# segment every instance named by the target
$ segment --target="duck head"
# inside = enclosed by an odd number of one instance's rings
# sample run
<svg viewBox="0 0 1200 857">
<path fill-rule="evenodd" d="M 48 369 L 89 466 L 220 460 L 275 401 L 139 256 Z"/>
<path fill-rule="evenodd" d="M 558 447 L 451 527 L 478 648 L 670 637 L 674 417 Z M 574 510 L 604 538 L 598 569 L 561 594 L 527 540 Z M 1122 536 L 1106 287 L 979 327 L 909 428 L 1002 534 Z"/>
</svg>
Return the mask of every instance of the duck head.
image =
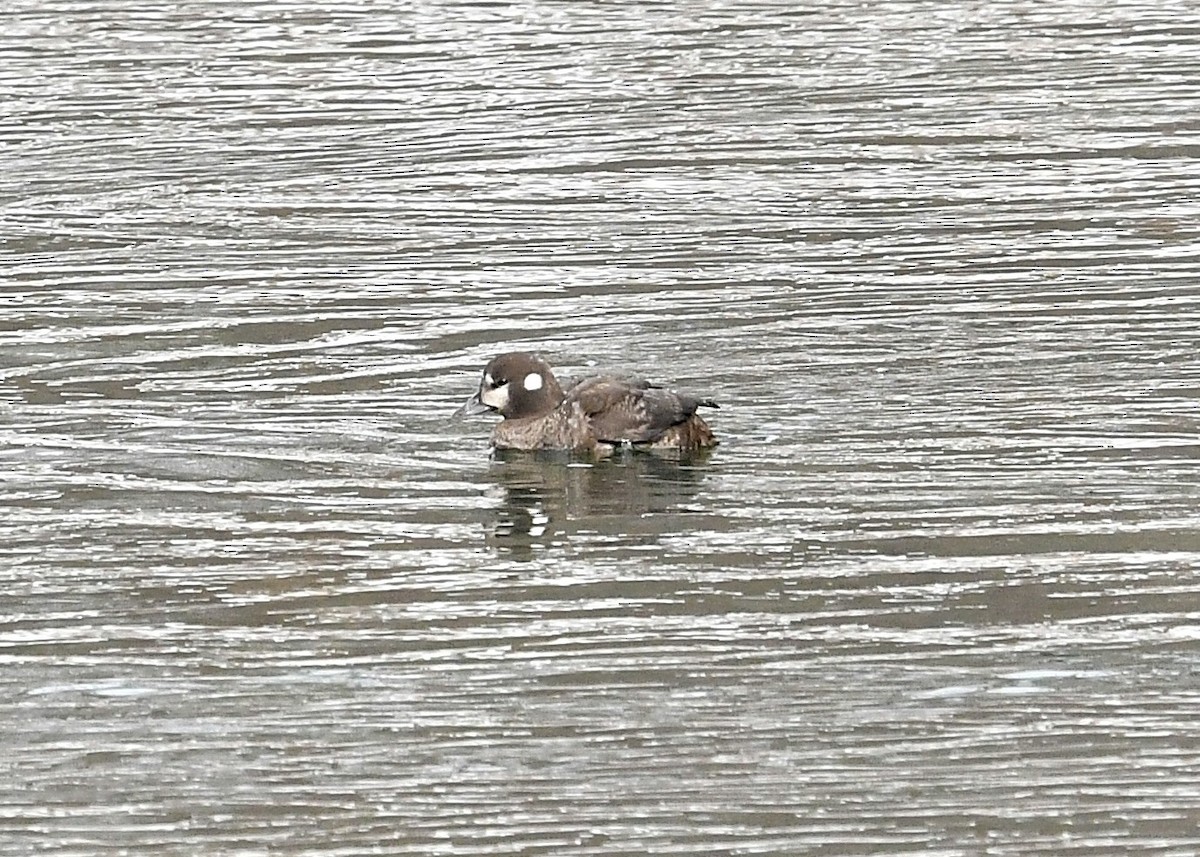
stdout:
<svg viewBox="0 0 1200 857">
<path fill-rule="evenodd" d="M 517 419 L 540 416 L 552 411 L 562 403 L 564 395 L 548 364 L 534 355 L 523 352 L 509 352 L 493 358 L 485 367 L 478 391 L 455 414 L 468 415 L 495 412 L 507 419 Z"/>
</svg>

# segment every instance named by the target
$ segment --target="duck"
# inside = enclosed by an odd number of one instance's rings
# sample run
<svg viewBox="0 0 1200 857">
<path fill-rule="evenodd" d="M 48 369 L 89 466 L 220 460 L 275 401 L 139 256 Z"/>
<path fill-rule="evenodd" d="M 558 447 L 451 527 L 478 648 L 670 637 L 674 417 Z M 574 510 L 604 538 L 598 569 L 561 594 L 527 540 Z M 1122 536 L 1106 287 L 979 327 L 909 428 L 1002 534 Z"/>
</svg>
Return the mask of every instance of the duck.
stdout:
<svg viewBox="0 0 1200 857">
<path fill-rule="evenodd" d="M 716 446 L 719 442 L 705 420 L 697 413 L 699 407 L 719 408 L 713 399 L 673 391 L 636 376 L 609 374 L 592 375 L 565 386 L 556 378 L 549 364 L 536 354 L 518 351 L 500 354 L 486 363 L 478 390 L 457 410 L 456 415 L 499 414 L 503 419 L 494 428 L 490 438 L 494 449 L 527 451 L 550 450 L 588 453 L 599 456 L 610 455 L 618 446 L 636 449 L 694 451 Z"/>
</svg>

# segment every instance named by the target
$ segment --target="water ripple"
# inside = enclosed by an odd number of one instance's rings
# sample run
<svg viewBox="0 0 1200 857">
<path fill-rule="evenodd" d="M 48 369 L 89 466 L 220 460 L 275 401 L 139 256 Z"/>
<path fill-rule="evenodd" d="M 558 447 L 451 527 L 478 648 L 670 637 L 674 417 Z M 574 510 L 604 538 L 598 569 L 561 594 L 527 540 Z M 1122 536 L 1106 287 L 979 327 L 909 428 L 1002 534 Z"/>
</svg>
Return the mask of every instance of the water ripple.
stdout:
<svg viewBox="0 0 1200 857">
<path fill-rule="evenodd" d="M 8 787 L 0 789 L 0 853 L 579 853 L 1193 853 L 1200 784 L 1196 718 L 1198 428 L 1197 31 L 1186 4 L 944 6 L 748 3 L 376 4 L 340 9 L 309 2 L 191 2 L 112 9 L 90 0 L 17 1 L 0 36 L 0 199 L 6 279 L 0 313 L 0 503 L 7 509 L 0 547 L 0 722 Z M 682 463 L 627 456 L 591 465 L 488 459 L 485 423 L 449 421 L 489 355 L 506 348 L 539 349 L 567 374 L 630 368 L 718 398 L 721 446 L 709 459 Z"/>
</svg>

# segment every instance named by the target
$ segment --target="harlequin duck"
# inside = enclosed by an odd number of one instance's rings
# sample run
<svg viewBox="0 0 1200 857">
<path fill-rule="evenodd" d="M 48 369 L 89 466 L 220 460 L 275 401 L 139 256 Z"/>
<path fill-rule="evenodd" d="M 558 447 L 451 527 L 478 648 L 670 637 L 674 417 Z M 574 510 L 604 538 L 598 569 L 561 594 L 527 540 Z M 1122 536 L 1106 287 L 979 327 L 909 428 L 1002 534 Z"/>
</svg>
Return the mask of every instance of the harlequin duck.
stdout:
<svg viewBox="0 0 1200 857">
<path fill-rule="evenodd" d="M 505 418 L 492 431 L 492 444 L 497 449 L 534 450 L 572 450 L 607 455 L 615 446 L 629 444 L 636 448 L 671 449 L 686 451 L 715 446 L 718 442 L 706 422 L 696 413 L 698 406 L 718 407 L 716 402 L 662 388 L 640 378 L 611 375 L 593 375 L 563 388 L 545 361 L 529 353 L 513 352 L 497 356 L 486 365 L 478 392 L 459 409 L 458 414 L 498 413 Z"/>
</svg>

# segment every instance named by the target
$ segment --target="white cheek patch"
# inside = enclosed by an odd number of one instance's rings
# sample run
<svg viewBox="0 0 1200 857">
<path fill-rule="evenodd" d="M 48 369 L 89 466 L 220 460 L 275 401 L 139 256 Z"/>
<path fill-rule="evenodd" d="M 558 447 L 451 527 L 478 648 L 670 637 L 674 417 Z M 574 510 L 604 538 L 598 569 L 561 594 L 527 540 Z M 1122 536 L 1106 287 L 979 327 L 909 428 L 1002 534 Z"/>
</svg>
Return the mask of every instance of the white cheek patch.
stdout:
<svg viewBox="0 0 1200 857">
<path fill-rule="evenodd" d="M 523 383 L 525 390 L 532 392 L 541 389 L 543 385 L 543 379 L 541 374 L 534 372 L 525 376 Z"/>
<path fill-rule="evenodd" d="M 494 380 L 490 373 L 485 372 L 483 376 L 483 382 L 486 386 L 490 387 L 494 385 Z"/>
<path fill-rule="evenodd" d="M 479 398 L 482 403 L 496 410 L 503 410 L 508 402 L 509 385 L 506 384 L 498 388 L 491 388 L 481 391 Z"/>
</svg>

